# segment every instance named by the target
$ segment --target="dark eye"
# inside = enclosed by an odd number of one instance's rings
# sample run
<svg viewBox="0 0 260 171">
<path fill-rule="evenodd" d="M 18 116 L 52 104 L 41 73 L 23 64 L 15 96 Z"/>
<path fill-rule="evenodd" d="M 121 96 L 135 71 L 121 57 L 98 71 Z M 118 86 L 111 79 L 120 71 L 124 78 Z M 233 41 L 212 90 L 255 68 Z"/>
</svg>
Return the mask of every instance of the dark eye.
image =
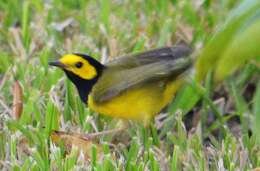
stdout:
<svg viewBox="0 0 260 171">
<path fill-rule="evenodd" d="M 74 65 L 78 68 L 80 68 L 84 65 L 83 64 L 82 62 L 78 62 Z"/>
</svg>

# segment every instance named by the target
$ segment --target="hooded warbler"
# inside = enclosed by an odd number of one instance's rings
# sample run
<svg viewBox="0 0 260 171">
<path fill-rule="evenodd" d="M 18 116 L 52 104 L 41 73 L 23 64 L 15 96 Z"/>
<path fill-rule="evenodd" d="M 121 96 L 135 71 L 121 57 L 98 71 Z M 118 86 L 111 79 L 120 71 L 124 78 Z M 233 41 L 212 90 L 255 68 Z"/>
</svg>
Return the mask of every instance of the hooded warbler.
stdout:
<svg viewBox="0 0 260 171">
<path fill-rule="evenodd" d="M 55 66 L 61 68 L 76 87 L 82 101 L 88 105 L 91 109 L 99 113 L 113 117 L 130 120 L 135 120 L 147 125 L 151 119 L 163 109 L 172 99 L 184 80 L 183 75 L 190 67 L 192 62 L 189 56 L 191 50 L 187 46 L 179 45 L 180 46 L 167 47 L 151 50 L 145 52 L 119 57 L 103 65 L 93 58 L 85 54 L 76 53 L 64 55 L 57 61 L 53 62 L 49 62 L 49 65 Z"/>
</svg>

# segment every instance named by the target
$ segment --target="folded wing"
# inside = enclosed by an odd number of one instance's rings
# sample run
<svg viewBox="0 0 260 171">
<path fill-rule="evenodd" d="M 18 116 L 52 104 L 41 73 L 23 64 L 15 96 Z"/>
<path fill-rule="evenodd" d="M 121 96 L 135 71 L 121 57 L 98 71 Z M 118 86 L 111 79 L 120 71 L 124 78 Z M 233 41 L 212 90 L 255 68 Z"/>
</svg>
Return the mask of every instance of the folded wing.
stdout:
<svg viewBox="0 0 260 171">
<path fill-rule="evenodd" d="M 188 69 L 191 64 L 191 60 L 188 56 L 190 52 L 189 48 L 185 46 L 177 46 L 175 47 L 169 47 L 157 49 L 134 55 L 131 55 L 116 59 L 106 64 L 107 67 L 105 72 L 104 72 L 99 80 L 92 90 L 92 94 L 96 103 L 104 102 L 112 98 L 133 87 L 140 85 L 144 83 L 155 81 L 159 81 L 165 78 L 173 79 L 177 77 Z"/>
</svg>

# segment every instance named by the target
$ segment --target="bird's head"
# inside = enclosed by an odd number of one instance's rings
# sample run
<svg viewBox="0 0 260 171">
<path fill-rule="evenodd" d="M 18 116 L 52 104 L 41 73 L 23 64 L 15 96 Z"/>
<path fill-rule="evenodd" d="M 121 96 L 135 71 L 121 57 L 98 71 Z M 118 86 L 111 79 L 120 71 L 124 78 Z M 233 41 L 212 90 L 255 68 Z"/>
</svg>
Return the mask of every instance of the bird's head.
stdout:
<svg viewBox="0 0 260 171">
<path fill-rule="evenodd" d="M 63 56 L 58 60 L 53 62 L 49 62 L 49 65 L 58 67 L 64 70 L 64 71 L 68 77 L 76 86 L 79 92 L 81 98 L 86 104 L 87 100 L 87 97 L 95 83 L 96 83 L 104 68 L 104 66 L 99 62 L 93 58 L 87 55 L 83 54 L 73 53 L 75 54 L 68 54 Z"/>
<path fill-rule="evenodd" d="M 74 53 L 76 54 L 68 54 L 61 57 L 58 61 L 50 62 L 49 61 L 49 65 L 55 66 L 60 68 L 64 70 L 67 73 L 69 73 L 79 77 L 82 79 L 86 80 L 90 80 L 93 79 L 99 75 L 102 70 L 103 66 L 103 65 L 93 58 L 87 55 L 83 54 L 78 54 Z"/>
</svg>

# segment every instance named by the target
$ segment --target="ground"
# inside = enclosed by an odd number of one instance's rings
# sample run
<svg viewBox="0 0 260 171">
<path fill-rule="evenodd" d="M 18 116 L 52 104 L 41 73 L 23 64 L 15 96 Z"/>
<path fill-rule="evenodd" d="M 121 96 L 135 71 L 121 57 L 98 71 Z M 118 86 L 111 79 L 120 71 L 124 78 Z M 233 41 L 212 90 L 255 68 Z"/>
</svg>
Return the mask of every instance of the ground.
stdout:
<svg viewBox="0 0 260 171">
<path fill-rule="evenodd" d="M 0 170 L 139 170 L 251 170 L 260 166 L 260 145 L 257 136 L 260 132 L 257 126 L 260 121 L 259 114 L 260 91 L 259 76 L 259 64 L 252 62 L 247 62 L 236 72 L 216 84 L 212 84 L 212 74 L 208 74 L 204 80 L 205 84 L 201 84 L 193 80 L 193 75 L 187 78 L 187 82 L 179 91 L 174 101 L 156 117 L 148 129 L 137 123 L 130 123 L 130 127 L 119 135 L 107 135 L 90 138 L 82 135 L 115 128 L 120 124 L 117 120 L 101 116 L 88 109 L 80 100 L 74 87 L 60 70 L 49 68 L 48 61 L 56 59 L 66 53 L 77 52 L 86 53 L 104 62 L 114 57 L 158 47 L 167 46 L 182 43 L 186 44 L 193 48 L 194 61 L 198 58 L 201 51 L 224 22 L 230 11 L 242 2 L 233 0 L 222 1 L 198 0 L 147 1 L 137 0 L 132 1 L 106 0 L 93 1 L 77 0 L 52 1 L 34 0 L 1 0 L 0 5 Z"/>
</svg>

